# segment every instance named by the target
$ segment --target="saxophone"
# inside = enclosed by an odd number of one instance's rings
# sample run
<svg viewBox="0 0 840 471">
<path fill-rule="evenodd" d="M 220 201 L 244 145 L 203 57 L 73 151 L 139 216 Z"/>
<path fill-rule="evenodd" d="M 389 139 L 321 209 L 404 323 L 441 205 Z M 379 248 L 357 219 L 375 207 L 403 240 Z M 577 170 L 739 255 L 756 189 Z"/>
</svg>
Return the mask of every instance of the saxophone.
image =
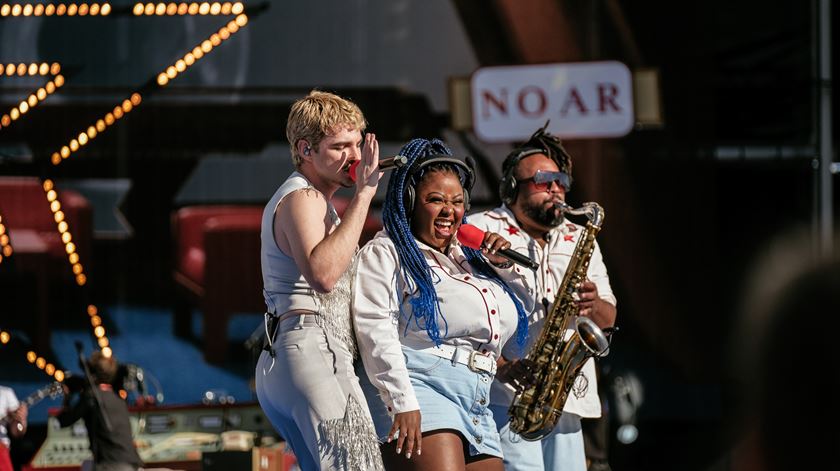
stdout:
<svg viewBox="0 0 840 471">
<path fill-rule="evenodd" d="M 604 332 L 589 318 L 579 317 L 574 295 L 578 285 L 586 279 L 589 264 L 595 245 L 595 237 L 601 227 L 604 217 L 603 207 L 593 202 L 588 202 L 578 209 L 573 209 L 564 203 L 559 203 L 559 209 L 566 214 L 587 216 L 588 221 L 580 236 L 553 304 L 547 315 L 540 335 L 526 357 L 531 362 L 534 382 L 517 393 L 509 410 L 510 419 L 510 429 L 530 441 L 539 440 L 551 432 L 559 419 L 570 391 L 585 362 L 591 357 L 603 356 L 610 345 Z M 566 328 L 574 327 L 574 332 L 567 339 Z"/>
</svg>

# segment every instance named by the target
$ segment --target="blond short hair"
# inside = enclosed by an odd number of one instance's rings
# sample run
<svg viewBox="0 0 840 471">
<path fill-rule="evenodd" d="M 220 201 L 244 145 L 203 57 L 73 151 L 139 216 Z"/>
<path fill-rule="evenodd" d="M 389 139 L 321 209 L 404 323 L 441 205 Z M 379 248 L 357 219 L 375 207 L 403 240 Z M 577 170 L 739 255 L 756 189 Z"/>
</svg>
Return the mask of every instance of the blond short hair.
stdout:
<svg viewBox="0 0 840 471">
<path fill-rule="evenodd" d="M 290 147 L 292 159 L 295 167 L 300 167 L 303 157 L 298 153 L 297 144 L 301 139 L 306 140 L 316 152 L 319 144 L 324 137 L 335 133 L 342 127 L 354 128 L 363 131 L 366 126 L 366 121 L 359 107 L 354 103 L 346 99 L 331 93 L 316 90 L 312 90 L 307 96 L 296 101 L 292 106 L 287 121 L 286 134 Z"/>
</svg>

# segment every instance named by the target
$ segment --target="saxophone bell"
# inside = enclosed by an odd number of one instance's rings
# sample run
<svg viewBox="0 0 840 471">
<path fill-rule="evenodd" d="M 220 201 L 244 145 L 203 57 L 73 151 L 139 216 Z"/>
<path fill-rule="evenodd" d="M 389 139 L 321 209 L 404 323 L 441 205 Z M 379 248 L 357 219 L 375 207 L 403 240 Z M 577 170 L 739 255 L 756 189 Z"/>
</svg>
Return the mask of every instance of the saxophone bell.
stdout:
<svg viewBox="0 0 840 471">
<path fill-rule="evenodd" d="M 579 316 L 575 318 L 575 328 L 584 346 L 593 357 L 602 357 L 607 355 L 610 343 L 604 331 L 596 325 L 594 321 L 586 317 Z"/>
</svg>

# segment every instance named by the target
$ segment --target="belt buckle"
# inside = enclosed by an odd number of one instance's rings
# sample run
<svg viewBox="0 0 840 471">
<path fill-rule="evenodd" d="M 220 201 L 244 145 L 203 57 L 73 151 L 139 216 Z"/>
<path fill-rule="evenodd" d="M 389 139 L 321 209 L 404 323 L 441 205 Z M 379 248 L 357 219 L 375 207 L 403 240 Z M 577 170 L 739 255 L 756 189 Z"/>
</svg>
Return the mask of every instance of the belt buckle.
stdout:
<svg viewBox="0 0 840 471">
<path fill-rule="evenodd" d="M 487 370 L 479 367 L 476 362 L 476 357 L 479 356 L 486 357 L 474 349 L 470 354 L 468 358 L 468 365 L 467 365 L 469 369 L 475 372 L 488 372 Z"/>
</svg>

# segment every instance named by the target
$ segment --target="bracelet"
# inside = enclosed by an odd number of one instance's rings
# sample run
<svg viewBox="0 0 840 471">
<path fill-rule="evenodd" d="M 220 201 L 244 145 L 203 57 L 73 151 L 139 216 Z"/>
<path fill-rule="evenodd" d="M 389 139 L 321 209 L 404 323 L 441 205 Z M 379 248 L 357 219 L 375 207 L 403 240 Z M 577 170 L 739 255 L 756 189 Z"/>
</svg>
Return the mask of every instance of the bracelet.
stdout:
<svg viewBox="0 0 840 471">
<path fill-rule="evenodd" d="M 513 263 L 513 262 L 508 260 L 508 261 L 498 264 L 491 262 L 490 263 L 495 267 L 501 269 L 508 269 L 512 267 Z"/>
</svg>

